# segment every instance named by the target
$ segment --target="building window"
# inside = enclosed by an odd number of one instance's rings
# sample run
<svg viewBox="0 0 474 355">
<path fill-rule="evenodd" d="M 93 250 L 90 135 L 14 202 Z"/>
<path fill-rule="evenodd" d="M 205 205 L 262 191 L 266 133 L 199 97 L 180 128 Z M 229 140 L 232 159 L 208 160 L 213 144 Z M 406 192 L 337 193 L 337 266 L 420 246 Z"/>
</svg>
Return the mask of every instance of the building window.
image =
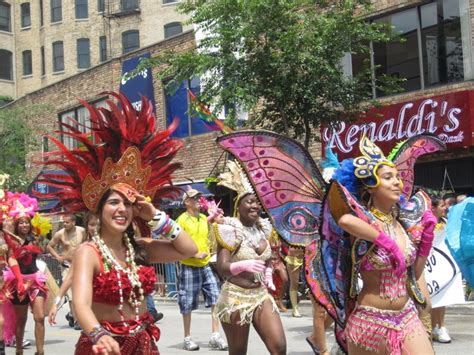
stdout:
<svg viewBox="0 0 474 355">
<path fill-rule="evenodd" d="M 21 25 L 23 28 L 26 27 L 30 27 L 31 25 L 30 5 L 30 3 L 22 3 L 20 7 L 21 7 Z"/>
<path fill-rule="evenodd" d="M 11 22 L 10 5 L 4 2 L 0 2 L 0 31 L 12 32 L 11 31 Z"/>
<path fill-rule="evenodd" d="M 90 50 L 89 39 L 83 38 L 77 40 L 77 62 L 78 68 L 82 69 L 91 67 L 90 66 Z"/>
<path fill-rule="evenodd" d="M 3 65 L 0 65 L 0 79 L 9 80 L 13 80 L 13 69 L 12 54 L 9 50 L 0 49 L 0 63 Z"/>
<path fill-rule="evenodd" d="M 100 62 L 106 61 L 107 59 L 107 41 L 106 36 L 101 36 L 99 39 Z"/>
<path fill-rule="evenodd" d="M 39 4 L 40 16 L 40 26 L 42 27 L 44 24 L 44 15 L 43 4 L 43 0 L 40 0 Z"/>
<path fill-rule="evenodd" d="M 52 44 L 53 55 L 53 72 L 57 72 L 64 71 L 64 59 L 63 42 L 61 41 L 57 41 Z"/>
<path fill-rule="evenodd" d="M 41 75 L 44 76 L 45 74 L 45 50 L 44 46 L 41 46 Z"/>
<path fill-rule="evenodd" d="M 88 110 L 83 106 L 81 106 L 66 112 L 59 114 L 59 121 L 70 125 L 74 127 L 84 133 L 88 133 L 91 132 L 90 114 Z M 78 148 L 78 142 L 67 135 L 62 134 L 61 137 L 62 143 L 69 149 Z M 105 99 L 102 99 L 91 104 L 96 108 L 103 107 L 107 106 Z M 61 129 L 63 132 L 67 129 L 61 125 Z"/>
<path fill-rule="evenodd" d="M 188 88 L 197 94 L 200 90 L 200 81 L 197 77 L 196 79 L 184 81 L 174 93 L 175 94 L 166 93 L 165 101 L 166 107 L 166 113 L 167 125 L 170 125 L 176 117 L 180 118 L 179 124 L 173 135 L 175 137 L 185 137 L 207 133 L 208 133 L 212 130 L 201 120 L 194 116 L 195 114 L 191 108 L 188 93 Z"/>
<path fill-rule="evenodd" d="M 454 0 L 449 1 L 445 0 L 440 7 L 437 3 L 433 3 L 421 6 L 420 10 L 421 16 L 421 31 L 423 55 L 423 69 L 425 86 L 429 86 L 446 83 L 460 81 L 464 80 L 463 47 L 460 7 L 462 0 Z"/>
<path fill-rule="evenodd" d="M 57 22 L 62 21 L 62 1 L 60 0 L 51 0 L 51 22 Z"/>
<path fill-rule="evenodd" d="M 372 43 L 373 51 L 373 58 L 357 55 L 352 55 L 352 67 L 355 74 L 361 69 L 362 62 L 371 60 L 375 66 L 375 81 L 383 75 L 406 79 L 401 85 L 406 92 L 444 84 L 461 81 L 474 78 L 474 74 L 470 70 L 470 66 L 465 66 L 464 62 L 471 63 L 470 52 L 463 52 L 463 48 L 469 48 L 471 38 L 469 26 L 469 0 L 436 0 L 436 1 L 406 10 L 400 11 L 377 19 L 374 21 L 389 24 L 403 40 L 389 43 Z M 386 94 L 378 89 L 374 91 L 377 98 Z"/>
<path fill-rule="evenodd" d="M 98 0 L 98 12 L 100 13 L 105 11 L 105 0 Z"/>
<path fill-rule="evenodd" d="M 140 48 L 139 34 L 139 30 L 131 30 L 122 33 L 122 53 L 124 54 L 134 50 Z"/>
<path fill-rule="evenodd" d="M 178 0 L 163 0 L 163 4 L 165 4 L 176 3 L 180 1 Z"/>
<path fill-rule="evenodd" d="M 88 0 L 75 0 L 75 13 L 76 19 L 84 19 L 88 18 Z"/>
<path fill-rule="evenodd" d="M 165 39 L 182 33 L 182 24 L 179 22 L 171 22 L 173 23 L 169 23 L 164 26 L 164 37 Z"/>
<path fill-rule="evenodd" d="M 27 50 L 22 52 L 22 58 L 23 70 L 23 74 L 24 76 L 31 75 L 32 73 L 32 54 L 31 50 Z"/>
<path fill-rule="evenodd" d="M 137 9 L 139 8 L 138 1 L 139 0 L 121 0 L 121 10 L 124 11 Z"/>
</svg>

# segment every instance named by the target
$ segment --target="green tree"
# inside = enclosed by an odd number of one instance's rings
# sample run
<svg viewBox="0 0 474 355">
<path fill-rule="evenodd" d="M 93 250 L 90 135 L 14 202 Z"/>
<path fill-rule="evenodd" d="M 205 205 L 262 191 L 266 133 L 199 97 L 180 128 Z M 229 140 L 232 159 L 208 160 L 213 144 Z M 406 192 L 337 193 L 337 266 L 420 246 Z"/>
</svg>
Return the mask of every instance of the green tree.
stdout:
<svg viewBox="0 0 474 355">
<path fill-rule="evenodd" d="M 10 175 L 4 187 L 14 191 L 25 191 L 31 181 L 27 173 L 26 166 L 26 156 L 28 152 L 37 147 L 38 143 L 37 139 L 38 133 L 32 130 L 32 128 L 28 123 L 31 118 L 48 109 L 46 105 L 37 105 L 33 106 L 20 108 L 8 108 L 0 109 L 0 172 Z"/>
<path fill-rule="evenodd" d="M 190 21 L 209 34 L 199 43 L 197 48 L 186 52 L 170 52 L 143 62 L 140 68 L 150 65 L 158 67 L 158 76 L 167 82 L 167 88 L 175 88 L 184 80 L 196 76 L 201 77 L 201 92 L 198 98 L 220 110 L 225 106 L 227 124 L 232 126 L 235 122 L 237 112 L 236 107 L 251 112 L 248 126 L 265 128 L 284 133 L 304 141 L 306 147 L 314 139 L 321 124 L 332 125 L 341 120 L 353 120 L 357 114 L 375 104 L 372 98 L 372 76 L 369 60 L 357 75 L 349 78 L 343 71 L 341 60 L 346 53 L 368 54 L 370 41 L 387 42 L 393 37 L 385 24 L 370 23 L 364 17 L 369 11 L 369 1 L 251 0 L 196 0 L 185 1 L 179 6 L 179 10 L 189 15 Z M 379 77 L 377 81 L 377 87 L 391 94 L 397 90 L 399 78 Z"/>
</svg>

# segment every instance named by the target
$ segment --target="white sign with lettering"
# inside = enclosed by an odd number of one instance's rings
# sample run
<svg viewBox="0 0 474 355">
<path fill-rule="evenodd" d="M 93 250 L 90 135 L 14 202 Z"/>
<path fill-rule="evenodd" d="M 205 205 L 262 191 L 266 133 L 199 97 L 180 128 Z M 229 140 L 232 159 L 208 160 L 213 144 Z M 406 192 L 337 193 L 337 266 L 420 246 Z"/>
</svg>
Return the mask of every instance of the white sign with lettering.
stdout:
<svg viewBox="0 0 474 355">
<path fill-rule="evenodd" d="M 432 308 L 441 307 L 465 302 L 463 289 L 461 272 L 450 252 L 445 242 L 446 233 L 444 229 L 435 232 L 435 237 L 432 250 L 427 260 L 425 270 L 425 276 L 428 288 L 432 301 Z"/>
</svg>

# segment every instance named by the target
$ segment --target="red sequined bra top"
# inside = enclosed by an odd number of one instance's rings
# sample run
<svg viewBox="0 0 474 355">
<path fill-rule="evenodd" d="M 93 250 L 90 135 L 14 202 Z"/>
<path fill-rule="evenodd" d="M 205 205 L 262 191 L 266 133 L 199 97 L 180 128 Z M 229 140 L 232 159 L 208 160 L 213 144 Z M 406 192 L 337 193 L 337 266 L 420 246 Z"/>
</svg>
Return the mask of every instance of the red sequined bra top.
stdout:
<svg viewBox="0 0 474 355">
<path fill-rule="evenodd" d="M 120 305 L 120 296 L 119 289 L 122 288 L 123 299 L 127 300 L 132 290 L 132 286 L 128 278 L 127 274 L 123 271 L 112 268 L 108 271 L 105 271 L 102 256 L 95 246 L 91 244 L 86 244 L 95 250 L 99 257 L 101 270 L 93 279 L 93 302 L 102 303 L 112 305 Z M 156 275 L 153 267 L 142 265 L 138 267 L 138 274 L 142 287 L 145 296 L 150 294 L 154 291 L 156 280 Z M 119 287 L 119 274 L 120 278 L 121 287 Z M 138 292 L 138 290 L 133 291 Z"/>
</svg>

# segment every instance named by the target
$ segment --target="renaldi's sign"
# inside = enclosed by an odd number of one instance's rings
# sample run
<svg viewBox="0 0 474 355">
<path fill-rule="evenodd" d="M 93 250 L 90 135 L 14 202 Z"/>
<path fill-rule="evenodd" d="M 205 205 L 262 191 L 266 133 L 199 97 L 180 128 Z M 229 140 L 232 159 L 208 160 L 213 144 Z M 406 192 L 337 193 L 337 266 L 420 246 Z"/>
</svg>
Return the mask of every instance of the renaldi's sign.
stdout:
<svg viewBox="0 0 474 355">
<path fill-rule="evenodd" d="M 457 148 L 473 145 L 474 137 L 472 130 L 474 126 L 474 91 L 462 91 L 443 95 L 371 109 L 366 113 L 355 123 L 341 123 L 335 128 L 324 127 L 322 131 L 323 146 L 330 145 L 333 151 L 343 158 L 359 155 L 358 145 L 361 135 L 364 133 L 387 153 L 398 142 L 420 134 L 432 133 L 446 143 L 448 149 Z"/>
</svg>

